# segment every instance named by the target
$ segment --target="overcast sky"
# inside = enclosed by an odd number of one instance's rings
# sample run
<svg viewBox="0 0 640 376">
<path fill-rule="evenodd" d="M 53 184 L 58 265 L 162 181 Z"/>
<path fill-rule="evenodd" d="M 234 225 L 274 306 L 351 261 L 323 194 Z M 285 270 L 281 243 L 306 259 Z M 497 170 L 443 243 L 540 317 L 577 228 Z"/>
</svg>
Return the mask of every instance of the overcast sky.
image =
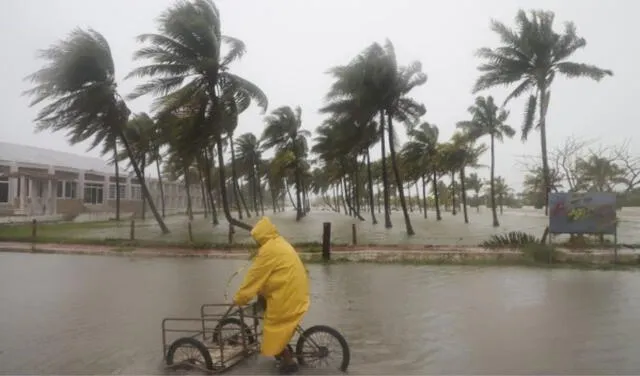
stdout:
<svg viewBox="0 0 640 376">
<path fill-rule="evenodd" d="M 636 22 L 640 2 L 628 0 L 583 0 L 579 1 L 549 0 L 455 0 L 448 1 L 407 0 L 217 0 L 221 12 L 223 33 L 242 39 L 249 49 L 244 58 L 233 67 L 234 71 L 259 85 L 269 97 L 269 110 L 283 105 L 302 106 L 304 127 L 312 130 L 324 120 L 318 112 L 331 81 L 325 72 L 330 67 L 345 63 L 373 41 L 382 42 L 388 38 L 394 43 L 400 64 L 404 65 L 414 60 L 420 60 L 429 78 L 427 84 L 415 90 L 412 95 L 427 106 L 424 119 L 439 126 L 443 141 L 455 131 L 455 123 L 468 117 L 466 110 L 474 101 L 471 88 L 477 74 L 478 59 L 473 54 L 476 48 L 497 46 L 498 38 L 489 29 L 490 18 L 495 18 L 511 25 L 518 9 L 540 8 L 555 11 L 558 31 L 567 19 L 576 23 L 579 34 L 587 39 L 589 45 L 574 56 L 573 61 L 592 63 L 613 70 L 615 75 L 598 83 L 585 79 L 575 80 L 555 79 L 548 116 L 548 139 L 552 146 L 573 135 L 611 144 L 630 138 L 634 146 L 640 141 L 640 134 L 633 108 L 637 105 L 636 96 L 640 91 L 640 79 L 636 72 L 639 54 L 634 35 L 640 35 L 640 25 Z M 130 58 L 139 45 L 134 39 L 138 34 L 156 31 L 155 19 L 172 0 L 4 0 L 0 5 L 0 44 L 3 48 L 0 76 L 0 94 L 2 109 L 0 140 L 95 156 L 97 151 L 86 152 L 86 145 L 69 146 L 63 134 L 34 133 L 33 119 L 36 113 L 20 93 L 28 87 L 22 78 L 41 67 L 43 62 L 35 59 L 36 50 L 47 47 L 75 27 L 92 27 L 104 35 L 110 43 L 115 62 L 121 94 L 128 94 L 137 82 L 122 78 L 138 64 Z M 539 152 L 539 138 L 536 132 L 527 144 L 522 144 L 518 136 L 497 146 L 497 173 L 506 177 L 508 184 L 520 190 L 523 173 L 517 162 L 518 156 L 525 154 L 533 155 Z M 263 127 L 263 115 L 253 109 L 242 115 L 237 135 L 250 131 L 260 135 Z M 510 124 L 519 131 L 522 121 L 523 101 L 510 104 Z M 128 104 L 134 112 L 147 111 L 151 98 L 142 98 Z M 501 102 L 507 91 L 494 90 L 488 92 Z M 481 162 L 489 164 L 488 152 Z M 480 175 L 489 176 L 486 168 Z"/>
</svg>

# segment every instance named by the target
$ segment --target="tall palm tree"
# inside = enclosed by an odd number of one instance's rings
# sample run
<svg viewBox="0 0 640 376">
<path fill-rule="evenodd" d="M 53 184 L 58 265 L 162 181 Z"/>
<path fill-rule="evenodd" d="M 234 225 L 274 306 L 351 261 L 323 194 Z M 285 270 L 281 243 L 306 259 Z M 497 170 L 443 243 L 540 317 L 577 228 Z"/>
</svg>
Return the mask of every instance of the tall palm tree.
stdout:
<svg viewBox="0 0 640 376">
<path fill-rule="evenodd" d="M 210 140 L 215 144 L 219 168 L 220 191 L 225 217 L 230 224 L 250 231 L 252 226 L 232 217 L 225 184 L 224 141 L 225 130 L 222 124 L 224 102 L 221 101 L 221 95 L 228 86 L 239 88 L 257 102 L 258 106 L 265 110 L 268 104 L 267 99 L 258 87 L 245 79 L 230 72 L 230 65 L 244 55 L 246 49 L 244 43 L 238 39 L 222 35 L 219 11 L 212 0 L 186 0 L 178 2 L 165 11 L 158 19 L 159 32 L 154 34 L 144 34 L 138 37 L 139 41 L 149 45 L 135 52 L 134 59 L 148 59 L 149 65 L 139 67 L 131 72 L 128 77 L 149 77 L 150 81 L 137 87 L 130 97 L 134 98 L 148 94 L 164 96 L 171 92 L 170 107 L 178 108 L 202 95 L 207 96 L 206 111 L 206 121 L 209 125 L 208 132 L 200 135 L 199 139 Z M 225 44 L 228 48 L 227 54 L 223 54 L 222 50 Z"/>
<path fill-rule="evenodd" d="M 309 131 L 302 129 L 301 108 L 297 106 L 295 110 L 288 106 L 284 106 L 274 110 L 265 120 L 266 124 L 262 137 L 263 147 L 267 149 L 275 148 L 279 150 L 285 150 L 291 152 L 293 156 L 295 165 L 295 172 L 296 203 L 297 210 L 296 221 L 300 220 L 304 215 L 302 204 L 302 170 L 301 165 L 308 151 L 307 142 L 307 138 L 312 135 Z"/>
<path fill-rule="evenodd" d="M 471 167 L 479 167 L 478 162 L 479 157 L 487 150 L 486 145 L 482 144 L 476 145 L 473 138 L 468 134 L 457 132 L 451 137 L 451 145 L 453 150 L 451 156 L 454 166 L 458 168 L 461 191 L 461 196 L 465 223 L 469 223 L 467 208 L 467 197 L 466 192 L 468 188 L 466 185 L 467 180 L 466 173 L 466 168 Z"/>
<path fill-rule="evenodd" d="M 155 125 L 153 120 L 145 113 L 140 113 L 133 116 L 127 124 L 124 130 L 125 135 L 131 147 L 133 155 L 131 159 L 137 162 L 143 177 L 145 176 L 145 170 L 147 166 L 153 162 L 152 156 L 154 152 L 151 141 L 152 134 L 155 130 Z M 143 198 L 142 203 L 142 211 L 141 216 L 144 221 L 146 214 L 146 204 L 147 200 Z M 119 156 L 119 160 L 124 161 L 129 157 L 123 153 Z"/>
<path fill-rule="evenodd" d="M 435 168 L 435 161 L 437 150 L 437 146 L 439 131 L 438 126 L 424 122 L 417 126 L 409 128 L 408 133 L 410 140 L 404 145 L 403 152 L 406 163 L 422 167 L 422 172 L 423 208 L 424 217 L 427 218 L 426 189 L 426 184 L 431 178 L 435 189 L 437 182 L 437 172 Z M 437 198 L 437 189 L 435 192 Z"/>
<path fill-rule="evenodd" d="M 238 160 L 243 164 L 248 172 L 249 181 L 254 193 L 254 197 L 258 197 L 262 214 L 264 215 L 264 210 L 263 195 L 261 187 L 261 181 L 262 173 L 261 169 L 262 165 L 262 146 L 259 139 L 252 133 L 245 133 L 238 137 L 236 145 L 236 151 Z M 259 215 L 257 204 L 256 206 L 256 215 Z"/>
<path fill-rule="evenodd" d="M 625 181 L 624 177 L 625 171 L 619 166 L 609 159 L 592 155 L 587 158 L 578 160 L 576 164 L 580 181 L 580 185 L 586 189 L 591 191 L 608 192 L 612 192 L 617 184 L 621 184 Z"/>
<path fill-rule="evenodd" d="M 141 185 L 143 197 L 149 201 L 151 210 L 163 233 L 168 234 L 169 230 L 156 209 L 138 164 L 134 159 L 130 145 L 124 134 L 124 130 L 130 111 L 116 90 L 115 67 L 108 42 L 101 34 L 91 29 L 87 30 L 75 29 L 67 38 L 40 52 L 39 56 L 49 61 L 46 66 L 28 77 L 36 86 L 24 93 L 34 97 L 30 107 L 45 101 L 51 102 L 40 110 L 36 120 L 39 130 L 67 131 L 72 143 L 91 140 L 91 148 L 107 143 L 111 147 L 115 140 L 122 142 Z"/>
<path fill-rule="evenodd" d="M 479 178 L 476 172 L 470 174 L 467 178 L 465 185 L 467 189 L 474 191 L 475 195 L 474 201 L 476 202 L 477 213 L 479 211 L 480 201 L 479 197 L 479 193 L 483 186 L 483 181 Z"/>
<path fill-rule="evenodd" d="M 553 30 L 554 13 L 549 11 L 530 11 L 528 17 L 524 10 L 519 10 L 515 19 L 516 30 L 512 30 L 503 23 L 493 20 L 490 28 L 500 36 L 503 45 L 495 49 L 483 48 L 476 53 L 486 62 L 477 68 L 482 74 L 477 80 L 473 89 L 474 93 L 493 87 L 517 84 L 516 88 L 506 98 L 504 104 L 526 93 L 530 94 L 525 109 L 525 116 L 522 128 L 522 138 L 524 142 L 534 126 L 540 130 L 542 162 L 542 167 L 544 171 L 546 202 L 550 188 L 550 171 L 548 161 L 546 127 L 546 119 L 550 98 L 550 88 L 557 73 L 570 78 L 587 77 L 597 81 L 604 77 L 613 75 L 612 71 L 592 65 L 567 61 L 575 52 L 585 47 L 587 43 L 585 39 L 577 35 L 575 25 L 571 22 L 567 22 L 563 33 L 558 33 Z M 536 123 L 536 109 L 538 114 Z"/>
<path fill-rule="evenodd" d="M 508 119 L 509 113 L 503 109 L 499 109 L 495 104 L 492 96 L 486 97 L 476 97 L 475 105 L 469 107 L 468 111 L 472 116 L 472 120 L 459 122 L 456 126 L 465 130 L 472 139 L 477 139 L 487 135 L 490 137 L 491 162 L 491 173 L 490 177 L 491 191 L 491 199 L 493 219 L 493 226 L 498 228 L 499 224 L 496 210 L 495 199 L 495 140 L 502 142 L 505 137 L 512 138 L 515 134 L 515 130 L 504 122 Z"/>
</svg>

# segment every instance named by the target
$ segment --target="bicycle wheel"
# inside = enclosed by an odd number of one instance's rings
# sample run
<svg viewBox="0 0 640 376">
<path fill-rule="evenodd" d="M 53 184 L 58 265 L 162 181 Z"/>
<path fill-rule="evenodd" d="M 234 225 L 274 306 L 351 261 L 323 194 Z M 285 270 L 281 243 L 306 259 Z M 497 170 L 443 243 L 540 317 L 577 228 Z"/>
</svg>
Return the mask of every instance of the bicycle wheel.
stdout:
<svg viewBox="0 0 640 376">
<path fill-rule="evenodd" d="M 248 344 L 254 344 L 256 340 L 255 336 L 252 330 L 248 325 L 238 318 L 234 317 L 228 317 L 219 321 L 213 331 L 212 338 L 212 344 L 218 344 L 229 345 L 233 346 L 242 345 L 242 332 L 243 330 L 247 343 Z"/>
<path fill-rule="evenodd" d="M 296 355 L 299 364 L 315 368 L 336 368 L 344 372 L 347 370 L 350 362 L 350 349 L 344 337 L 336 330 L 328 326 L 322 325 L 316 325 L 305 330 L 298 339 L 296 346 Z"/>
<path fill-rule="evenodd" d="M 184 368 L 188 369 L 192 368 L 213 370 L 213 364 L 210 352 L 203 343 L 191 337 L 184 337 L 178 339 L 172 343 L 167 352 L 165 361 L 168 366 L 175 366 L 172 368 Z"/>
</svg>

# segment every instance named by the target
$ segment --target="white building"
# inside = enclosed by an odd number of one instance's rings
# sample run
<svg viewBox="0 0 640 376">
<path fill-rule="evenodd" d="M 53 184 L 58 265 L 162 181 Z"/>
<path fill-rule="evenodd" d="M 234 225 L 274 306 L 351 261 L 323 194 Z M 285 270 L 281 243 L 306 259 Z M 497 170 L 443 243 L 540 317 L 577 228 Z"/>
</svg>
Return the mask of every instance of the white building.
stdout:
<svg viewBox="0 0 640 376">
<path fill-rule="evenodd" d="M 64 214 L 72 216 L 86 212 L 115 212 L 116 200 L 116 190 L 115 167 L 101 159 L 29 146 L 0 142 L 0 216 L 25 215 L 31 216 Z M 140 184 L 133 174 L 123 170 L 120 174 L 120 189 L 121 213 L 142 213 L 142 197 Z M 180 182 L 163 182 L 166 213 L 185 212 L 187 204 L 185 185 Z M 145 178 L 156 207 L 161 211 L 160 187 L 157 179 Z M 192 203 L 194 210 L 201 209 L 203 204 L 200 185 L 191 185 Z"/>
</svg>

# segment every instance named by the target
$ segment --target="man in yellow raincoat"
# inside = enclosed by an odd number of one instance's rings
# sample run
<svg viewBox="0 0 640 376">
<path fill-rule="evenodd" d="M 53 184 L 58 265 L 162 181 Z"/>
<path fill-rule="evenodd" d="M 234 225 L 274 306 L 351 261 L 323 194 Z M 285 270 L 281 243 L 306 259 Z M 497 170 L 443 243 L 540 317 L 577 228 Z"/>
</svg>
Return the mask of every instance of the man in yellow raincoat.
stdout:
<svg viewBox="0 0 640 376">
<path fill-rule="evenodd" d="M 267 217 L 263 217 L 256 224 L 251 232 L 252 237 L 261 246 L 233 300 L 235 305 L 244 305 L 258 295 L 262 296 L 266 301 L 266 311 L 264 317 L 263 339 L 261 345 L 261 354 L 265 356 L 282 356 L 281 371 L 285 373 L 291 373 L 296 372 L 298 368 L 293 356 L 286 346 L 290 341 L 296 328 L 309 308 L 309 284 L 306 270 L 295 249 L 278 232 L 276 227 Z"/>
</svg>

